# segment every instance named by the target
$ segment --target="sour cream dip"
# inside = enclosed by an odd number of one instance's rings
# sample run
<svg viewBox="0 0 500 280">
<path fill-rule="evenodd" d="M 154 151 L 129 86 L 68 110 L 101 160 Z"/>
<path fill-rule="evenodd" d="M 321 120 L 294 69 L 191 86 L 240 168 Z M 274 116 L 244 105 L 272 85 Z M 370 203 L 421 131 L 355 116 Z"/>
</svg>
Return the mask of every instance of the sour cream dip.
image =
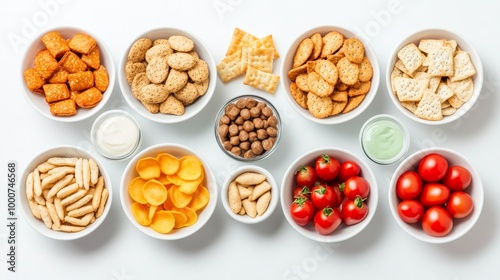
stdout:
<svg viewBox="0 0 500 280">
<path fill-rule="evenodd" d="M 110 159 L 125 159 L 134 153 L 139 146 L 141 141 L 141 131 L 138 123 L 129 113 L 119 110 L 111 110 L 100 115 L 95 121 L 92 127 L 91 134 L 93 144 L 96 150 L 103 156 Z"/>
</svg>

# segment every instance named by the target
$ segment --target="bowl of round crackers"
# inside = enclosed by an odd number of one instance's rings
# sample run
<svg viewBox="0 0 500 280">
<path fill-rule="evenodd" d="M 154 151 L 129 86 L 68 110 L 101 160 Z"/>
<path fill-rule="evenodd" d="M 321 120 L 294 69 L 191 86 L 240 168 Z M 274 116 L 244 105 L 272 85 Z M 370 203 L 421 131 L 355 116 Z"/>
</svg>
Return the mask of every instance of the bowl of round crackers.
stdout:
<svg viewBox="0 0 500 280">
<path fill-rule="evenodd" d="M 46 31 L 35 37 L 24 52 L 21 66 L 22 88 L 27 101 L 37 112 L 50 119 L 65 122 L 73 122 L 87 119 L 103 108 L 111 96 L 115 79 L 115 69 L 112 56 L 103 40 L 96 35 L 88 31 L 73 27 L 58 27 L 53 29 Z"/>
<path fill-rule="evenodd" d="M 113 190 L 111 180 L 104 166 L 97 157 L 86 150 L 76 146 L 63 145 L 48 148 L 33 157 L 24 170 L 20 184 L 20 201 L 21 211 L 25 219 L 31 227 L 46 237 L 59 240 L 72 240 L 84 237 L 94 231 L 103 223 L 111 208 Z"/>
<path fill-rule="evenodd" d="M 413 120 L 424 124 L 435 125 L 449 123 L 459 118 L 468 112 L 478 98 L 483 84 L 483 69 L 481 60 L 477 52 L 470 42 L 460 35 L 451 31 L 439 29 L 426 29 L 410 34 L 395 47 L 392 55 L 389 60 L 386 72 L 386 83 L 390 97 L 395 105 L 404 115 Z"/>
<path fill-rule="evenodd" d="M 377 59 L 374 51 L 364 38 L 358 34 L 346 28 L 335 26 L 320 26 L 307 30 L 299 35 L 292 43 L 287 51 L 281 66 L 282 85 L 287 92 L 286 96 L 291 106 L 303 117 L 314 122 L 322 124 L 336 124 L 345 122 L 354 118 L 363 112 L 370 104 L 377 93 L 380 77 L 380 71 Z"/>
<path fill-rule="evenodd" d="M 120 62 L 118 80 L 123 95 L 127 103 L 138 113 L 147 119 L 161 123 L 178 123 L 191 118 L 201 111 L 208 103 L 213 95 L 216 84 L 216 65 L 212 55 L 206 44 L 197 36 L 190 32 L 175 28 L 166 27 L 149 30 L 135 37 L 124 53 Z"/>
</svg>

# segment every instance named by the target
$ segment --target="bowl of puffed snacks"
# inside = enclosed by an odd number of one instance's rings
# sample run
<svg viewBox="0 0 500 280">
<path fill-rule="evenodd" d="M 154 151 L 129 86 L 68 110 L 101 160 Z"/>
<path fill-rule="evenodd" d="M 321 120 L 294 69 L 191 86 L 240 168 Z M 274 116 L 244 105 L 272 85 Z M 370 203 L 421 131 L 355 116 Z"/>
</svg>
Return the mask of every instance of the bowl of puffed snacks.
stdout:
<svg viewBox="0 0 500 280">
<path fill-rule="evenodd" d="M 37 231 L 47 237 L 59 240 L 73 240 L 86 236 L 98 228 L 103 222 L 109 212 L 112 201 L 112 190 L 111 180 L 103 165 L 94 155 L 79 147 L 75 146 L 64 145 L 51 147 L 34 156 L 25 169 L 21 179 L 19 191 L 21 210 L 26 221 Z"/>
<path fill-rule="evenodd" d="M 164 143 L 149 147 L 136 155 L 125 168 L 120 185 L 120 197 L 123 209 L 130 222 L 143 233 L 151 237 L 163 240 L 175 240 L 187 237 L 198 231 L 208 222 L 216 207 L 218 193 L 215 176 L 208 162 L 193 150 L 183 145 L 171 143 Z"/>
<path fill-rule="evenodd" d="M 380 78 L 380 72 L 378 62 L 375 53 L 367 41 L 351 30 L 335 26 L 322 26 L 313 28 L 301 33 L 291 44 L 282 63 L 281 72 L 283 86 L 287 92 L 286 96 L 291 106 L 303 117 L 314 122 L 322 124 L 336 124 L 345 122 L 354 118 L 363 112 L 373 100 L 377 92 Z"/>
<path fill-rule="evenodd" d="M 212 55 L 207 46 L 199 38 L 190 32 L 175 28 L 165 27 L 146 31 L 133 39 L 124 53 L 120 62 L 118 80 L 123 95 L 128 104 L 138 113 L 147 119 L 161 123 L 177 123 L 190 119 L 202 110 L 208 103 L 213 95 L 215 89 L 217 76 L 215 63 Z"/>
<path fill-rule="evenodd" d="M 483 69 L 481 59 L 471 43 L 459 35 L 446 30 L 434 29 L 429 29 L 416 32 L 403 39 L 395 48 L 387 64 L 386 83 L 390 97 L 395 105 L 404 115 L 413 120 L 421 123 L 433 125 L 443 124 L 451 122 L 466 114 L 479 97 L 483 82 Z"/>
<path fill-rule="evenodd" d="M 112 56 L 104 42 L 98 36 L 87 31 L 72 27 L 60 27 L 43 32 L 33 40 L 24 53 L 21 69 L 22 81 L 22 86 L 25 96 L 34 109 L 43 115 L 51 119 L 64 122 L 71 122 L 83 120 L 93 115 L 103 107 L 109 99 L 112 93 L 115 77 L 115 69 Z"/>
</svg>

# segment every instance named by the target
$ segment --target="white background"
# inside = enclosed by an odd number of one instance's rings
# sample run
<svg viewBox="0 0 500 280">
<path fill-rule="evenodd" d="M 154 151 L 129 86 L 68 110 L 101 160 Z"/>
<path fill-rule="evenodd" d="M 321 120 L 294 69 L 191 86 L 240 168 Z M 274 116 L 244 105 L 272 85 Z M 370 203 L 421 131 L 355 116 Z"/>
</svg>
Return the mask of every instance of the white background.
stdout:
<svg viewBox="0 0 500 280">
<path fill-rule="evenodd" d="M 0 218 L 0 279 L 109 279 L 119 280 L 160 278 L 199 279 L 205 277 L 227 279 L 493 279 L 500 271 L 497 260 L 500 255 L 498 165 L 500 136 L 498 87 L 500 83 L 500 38 L 497 31 L 500 24 L 498 1 L 416 1 L 394 0 L 360 1 L 277 1 L 212 0 L 204 1 L 104 1 L 41 0 L 37 1 L 5 1 L 0 12 L 1 111 Z M 358 131 L 365 120 L 378 113 L 389 113 L 401 118 L 410 129 L 412 140 L 409 154 L 426 147 L 441 146 L 456 150 L 469 158 L 482 176 L 485 192 L 485 201 L 482 213 L 475 227 L 462 238 L 444 245 L 427 244 L 413 238 L 399 228 L 389 210 L 387 198 L 388 182 L 397 165 L 383 166 L 369 163 L 377 176 L 380 195 L 379 205 L 374 218 L 365 230 L 353 238 L 342 243 L 326 245 L 308 240 L 294 231 L 284 217 L 280 206 L 266 222 L 256 225 L 241 225 L 227 216 L 220 201 L 211 219 L 202 230 L 187 239 L 179 241 L 160 241 L 143 235 L 126 219 L 120 204 L 118 188 L 122 172 L 127 162 L 103 161 L 111 175 L 114 192 L 112 209 L 104 224 L 95 232 L 81 240 L 66 242 L 51 240 L 35 232 L 18 213 L 16 273 L 7 272 L 7 190 L 7 162 L 13 160 L 18 162 L 18 179 L 33 155 L 53 145 L 74 144 L 93 151 L 89 139 L 90 128 L 98 113 L 91 119 L 73 124 L 60 123 L 44 118 L 29 106 L 20 89 L 20 66 L 23 52 L 28 41 L 45 30 L 58 26 L 73 26 L 93 32 L 105 40 L 113 55 L 116 65 L 133 38 L 149 29 L 170 26 L 188 29 L 206 41 L 217 63 L 223 58 L 234 28 L 238 27 L 258 37 L 272 34 L 282 57 L 297 35 L 313 27 L 323 25 L 336 25 L 349 28 L 363 36 L 375 50 L 382 71 L 379 92 L 370 107 L 361 115 L 345 124 L 329 126 L 317 125 L 300 117 L 287 102 L 285 89 L 279 86 L 274 96 L 243 85 L 241 78 L 224 84 L 219 80 L 213 99 L 199 115 L 184 123 L 171 125 L 152 123 L 133 112 L 145 132 L 141 150 L 153 144 L 167 142 L 182 143 L 201 153 L 210 162 L 220 185 L 230 170 L 242 164 L 224 155 L 217 145 L 213 133 L 213 121 L 218 110 L 226 101 L 238 95 L 252 93 L 268 98 L 278 109 L 285 125 L 281 144 L 275 154 L 257 164 L 269 169 L 280 183 L 289 163 L 308 150 L 324 146 L 332 146 L 347 149 L 365 158 L 358 143 Z M 385 81 L 385 69 L 392 50 L 407 34 L 426 28 L 442 28 L 455 32 L 470 40 L 482 58 L 485 76 L 481 96 L 470 112 L 457 121 L 443 126 L 426 126 L 407 119 L 395 109 L 389 98 Z M 103 110 L 116 109 L 130 110 L 123 98 L 116 82 L 111 100 Z M 275 61 L 274 73 L 278 73 L 282 59 Z"/>
</svg>

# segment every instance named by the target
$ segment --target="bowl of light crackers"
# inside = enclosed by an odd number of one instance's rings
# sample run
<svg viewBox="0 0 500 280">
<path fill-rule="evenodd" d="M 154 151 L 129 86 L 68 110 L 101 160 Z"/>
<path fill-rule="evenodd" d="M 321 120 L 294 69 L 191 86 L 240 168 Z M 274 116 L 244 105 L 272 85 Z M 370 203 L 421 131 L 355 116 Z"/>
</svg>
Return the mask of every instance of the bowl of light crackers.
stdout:
<svg viewBox="0 0 500 280">
<path fill-rule="evenodd" d="M 42 33 L 33 40 L 24 53 L 21 67 L 22 85 L 25 97 L 32 107 L 41 114 L 51 119 L 64 122 L 71 122 L 83 120 L 93 115 L 103 107 L 111 96 L 115 79 L 115 69 L 112 56 L 105 44 L 98 36 L 87 31 L 72 27 L 58 27 Z"/>
<path fill-rule="evenodd" d="M 364 39 L 354 32 L 345 28 L 333 26 L 322 26 L 310 29 L 302 33 L 290 46 L 284 58 L 281 68 L 282 84 L 287 92 L 286 96 L 291 106 L 302 116 L 311 121 L 322 124 L 336 124 L 345 122 L 354 118 L 360 114 L 369 106 L 376 94 L 379 86 L 380 74 L 379 66 L 375 53 L 369 44 Z"/>
<path fill-rule="evenodd" d="M 191 32 L 175 28 L 166 27 L 149 30 L 137 36 L 125 51 L 120 62 L 118 80 L 123 95 L 128 104 L 138 113 L 147 119 L 161 123 L 178 123 L 191 118 L 201 111 L 208 103 L 213 95 L 215 89 L 217 76 L 215 63 L 213 57 L 206 44 Z"/>
<path fill-rule="evenodd" d="M 429 29 L 416 32 L 403 39 L 395 48 L 387 66 L 386 75 L 386 82 L 390 98 L 398 109 L 409 118 L 421 123 L 433 125 L 443 124 L 451 122 L 466 114 L 476 101 L 481 91 L 483 80 L 483 69 L 481 59 L 471 43 L 458 34 L 446 30 L 436 29 Z"/>
<path fill-rule="evenodd" d="M 112 190 L 111 180 L 103 165 L 94 155 L 79 147 L 63 145 L 51 147 L 34 156 L 25 169 L 20 184 L 20 200 L 21 210 L 25 219 L 32 228 L 47 237 L 59 240 L 72 240 L 86 236 L 98 228 L 104 221 L 111 207 L 112 199 Z"/>
</svg>

